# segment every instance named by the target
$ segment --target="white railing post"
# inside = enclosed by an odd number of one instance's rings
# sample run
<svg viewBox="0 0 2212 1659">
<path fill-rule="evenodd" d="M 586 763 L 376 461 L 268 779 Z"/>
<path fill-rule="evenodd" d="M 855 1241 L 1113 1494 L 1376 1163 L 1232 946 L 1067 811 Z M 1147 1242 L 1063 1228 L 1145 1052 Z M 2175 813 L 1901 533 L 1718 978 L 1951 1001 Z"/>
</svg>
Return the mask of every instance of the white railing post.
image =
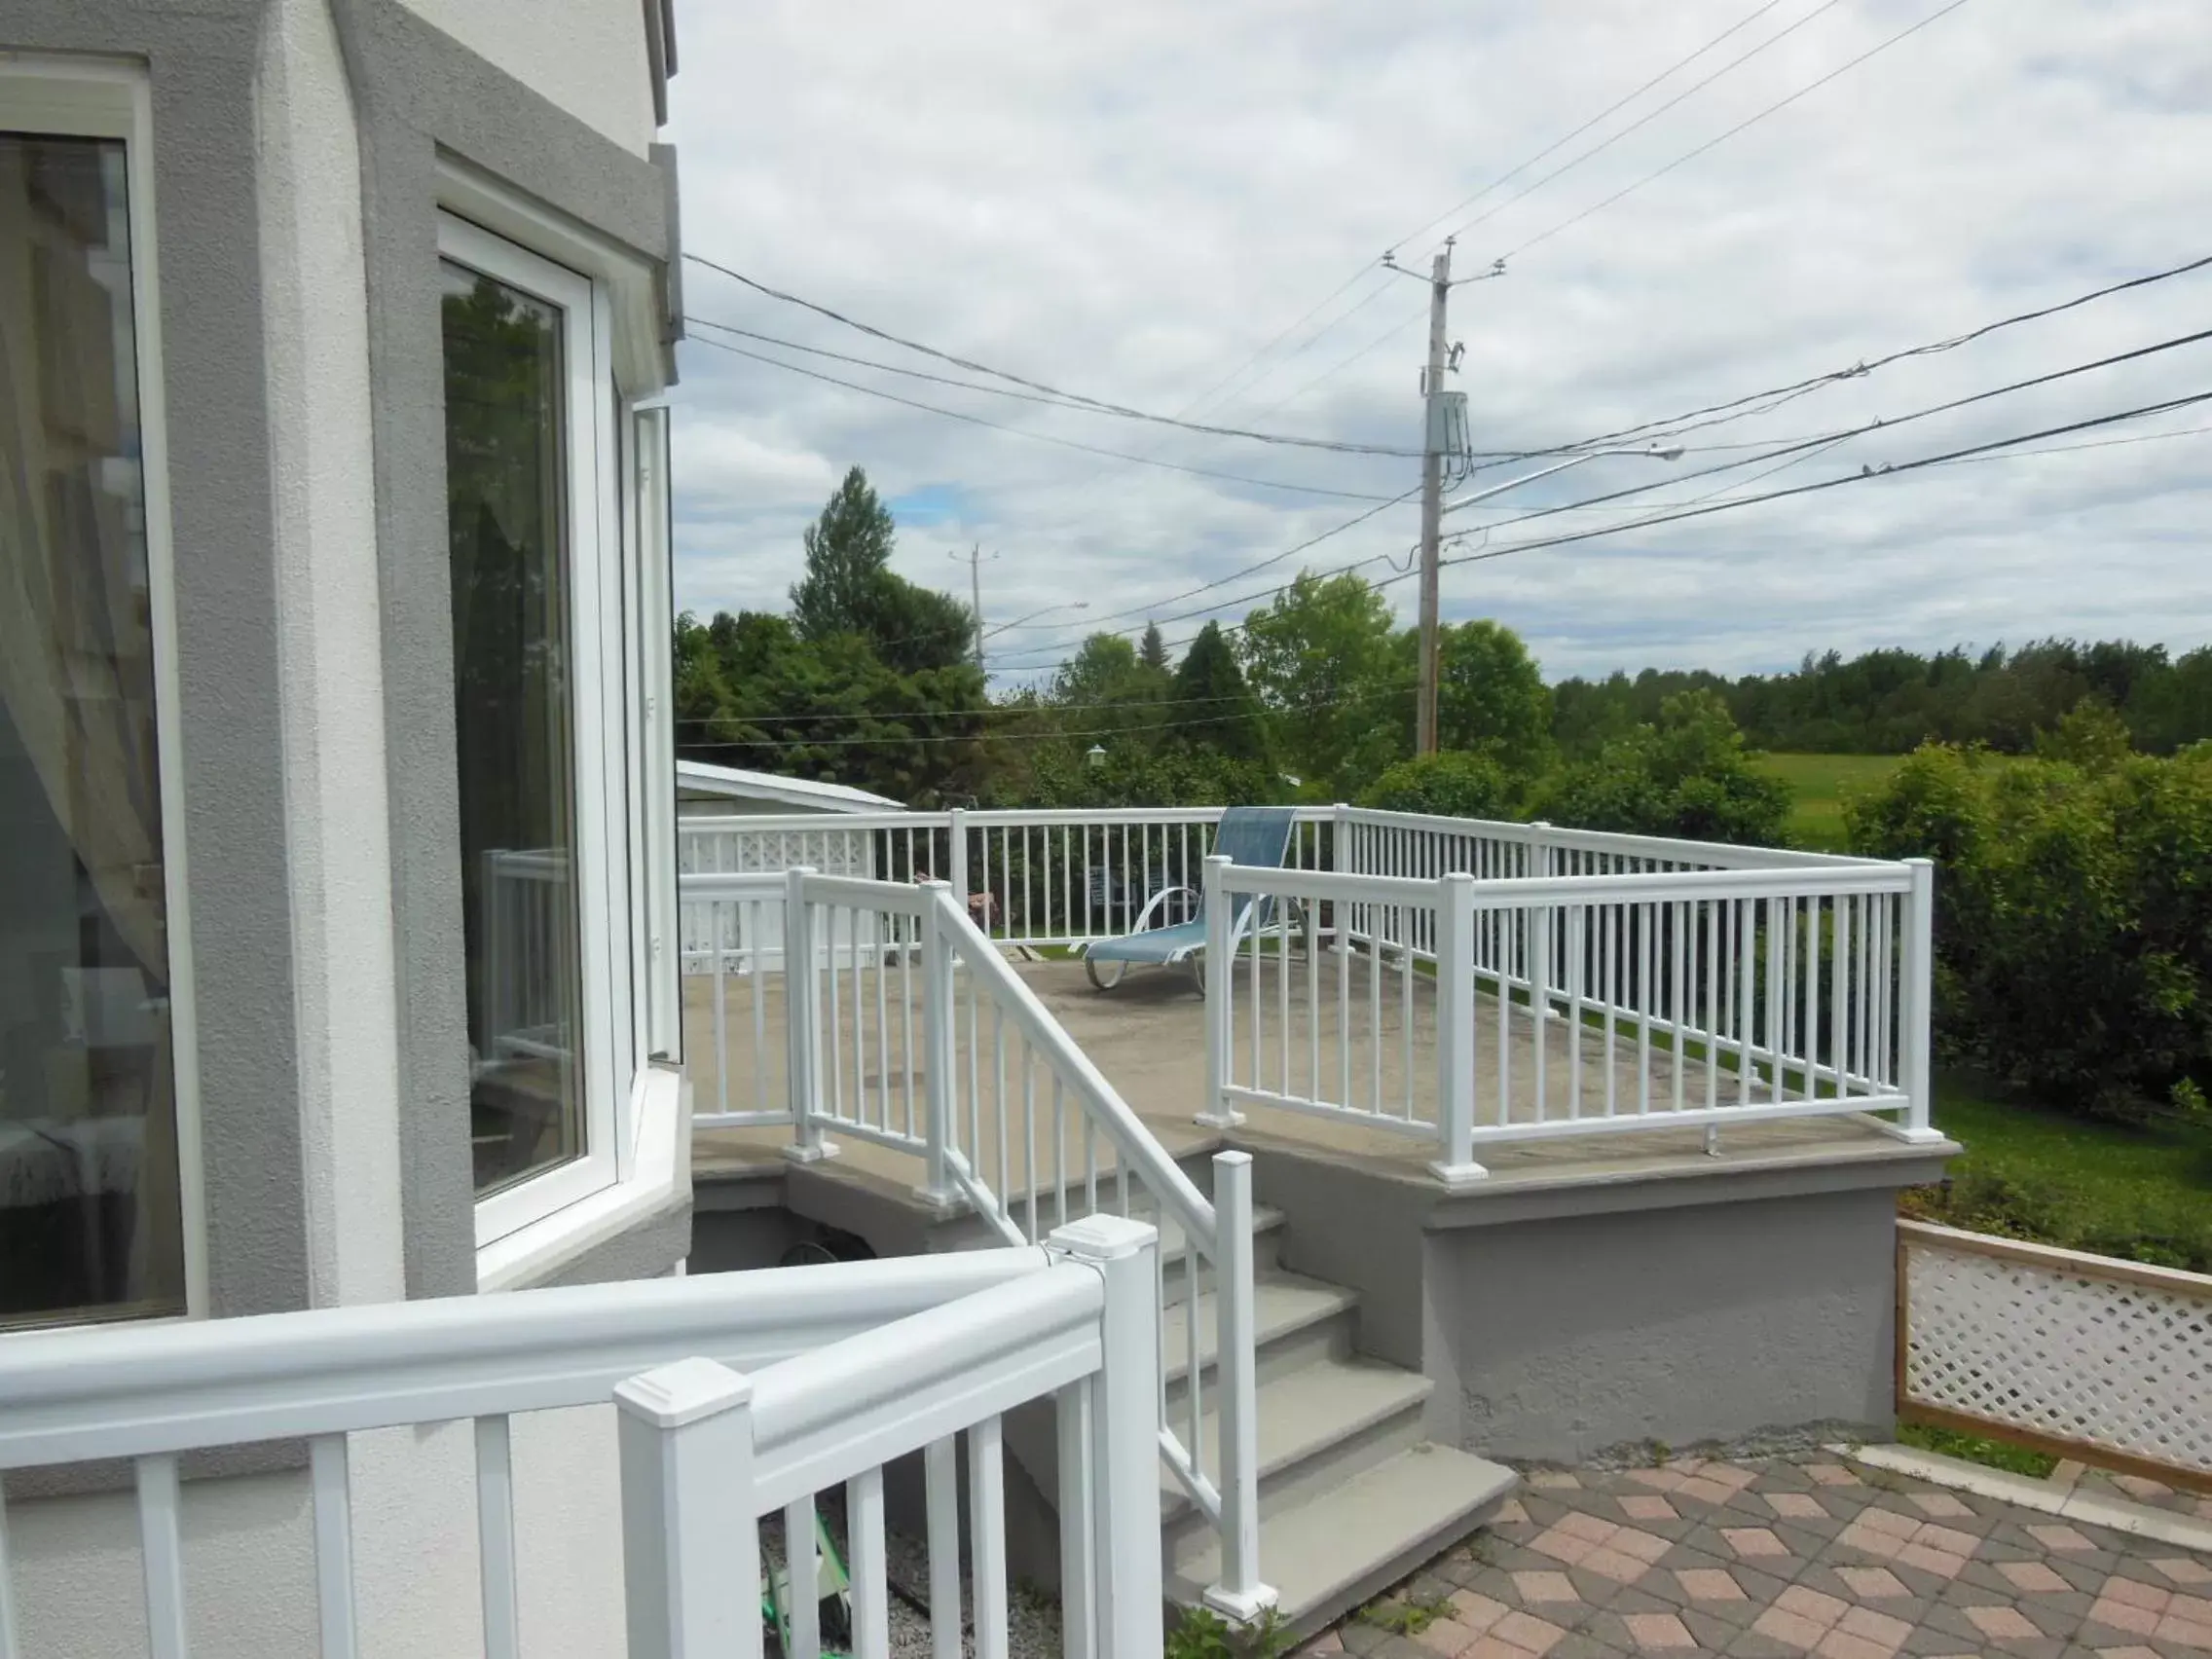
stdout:
<svg viewBox="0 0 2212 1659">
<path fill-rule="evenodd" d="M 965 912 L 971 897 L 969 880 L 965 816 L 963 809 L 955 807 L 947 811 L 948 850 L 946 864 L 946 878 L 950 885 L 955 900 Z"/>
<path fill-rule="evenodd" d="M 1530 995 L 1532 1019 L 1539 1021 L 1552 1017 L 1549 996 L 1551 985 L 1552 907 L 1541 903 L 1528 911 L 1530 934 Z M 1548 877 L 1554 873 L 1554 851 L 1547 835 L 1551 827 L 1547 821 L 1533 821 L 1530 827 L 1532 832 L 1530 847 L 1531 876 Z"/>
<path fill-rule="evenodd" d="M 1436 903 L 1438 1125 L 1441 1155 L 1430 1169 L 1448 1187 L 1458 1188 L 1483 1180 L 1488 1171 L 1473 1160 L 1472 1139 L 1475 1083 L 1475 1027 L 1473 951 L 1475 929 L 1475 881 L 1469 872 L 1453 872 L 1440 877 Z"/>
<path fill-rule="evenodd" d="M 1276 1602 L 1276 1591 L 1261 1580 L 1258 1484 L 1256 1344 L 1255 1339 L 1252 1161 L 1248 1153 L 1230 1150 L 1214 1157 L 1215 1249 L 1214 1254 L 1218 1353 L 1217 1410 L 1219 1419 L 1221 1580 L 1204 1591 L 1206 1604 L 1241 1623 L 1253 1620 Z"/>
<path fill-rule="evenodd" d="M 1332 834 L 1332 867 L 1338 875 L 1348 875 L 1354 871 L 1352 841 L 1351 806 L 1340 801 L 1333 806 Z M 1352 906 L 1348 901 L 1339 900 L 1333 903 L 1332 927 L 1335 948 L 1340 951 L 1348 948 L 1352 928 Z"/>
<path fill-rule="evenodd" d="M 1049 1237 L 1054 1254 L 1094 1267 L 1105 1281 L 1105 1304 L 1101 1318 L 1103 1363 L 1093 1382 L 1089 1457 L 1095 1519 L 1093 1528 L 1095 1659 L 1161 1659 L 1163 1646 L 1161 1529 L 1158 1461 L 1161 1423 L 1158 1234 L 1152 1226 L 1103 1212 L 1058 1228 Z"/>
<path fill-rule="evenodd" d="M 1202 978 L 1205 1006 L 1205 1089 L 1203 1105 L 1197 1122 L 1217 1128 L 1235 1127 L 1244 1120 L 1228 1101 L 1234 1012 L 1234 969 L 1235 944 L 1232 899 L 1226 874 L 1233 863 L 1227 856 L 1210 855 L 1205 859 L 1201 879 L 1202 903 L 1206 927 Z"/>
<path fill-rule="evenodd" d="M 819 1034 L 814 1004 L 814 946 L 811 916 L 806 888 L 814 869 L 801 866 L 786 871 L 783 941 L 787 1050 L 787 1088 L 793 1127 L 793 1143 L 782 1150 L 786 1159 L 808 1163 L 835 1155 L 837 1147 L 824 1137 L 817 1113 L 819 1101 Z"/>
<path fill-rule="evenodd" d="M 1932 1124 L 1933 911 L 1935 866 L 1925 858 L 1904 861 L 1912 881 L 1904 896 L 1899 979 L 1899 1084 L 1908 1102 L 1904 1121 L 1893 1129 L 1905 1140 L 1928 1143 L 1945 1138 Z"/>
<path fill-rule="evenodd" d="M 693 1357 L 648 1372 L 617 1385 L 618 1442 L 629 1659 L 759 1659 L 764 1645 L 759 1602 L 759 1549 L 754 1499 L 752 1381 L 711 1360 Z"/>
<path fill-rule="evenodd" d="M 925 1176 L 913 1196 L 938 1210 L 950 1210 L 957 1201 L 949 1177 L 947 1156 L 951 1139 L 956 1088 L 957 1041 L 955 1029 L 954 955 L 948 906 L 958 902 L 946 882 L 933 881 L 922 884 L 927 898 L 922 913 L 925 1128 Z"/>
</svg>

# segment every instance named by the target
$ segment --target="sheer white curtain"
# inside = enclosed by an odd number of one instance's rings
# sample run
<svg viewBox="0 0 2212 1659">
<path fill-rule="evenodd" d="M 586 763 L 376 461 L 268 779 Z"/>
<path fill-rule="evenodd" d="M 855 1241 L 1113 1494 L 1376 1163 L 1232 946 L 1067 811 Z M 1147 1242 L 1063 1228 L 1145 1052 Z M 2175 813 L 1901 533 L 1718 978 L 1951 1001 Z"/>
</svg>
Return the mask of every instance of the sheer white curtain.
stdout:
<svg viewBox="0 0 2212 1659">
<path fill-rule="evenodd" d="M 154 676 L 122 145 L 102 140 L 0 136 L 0 758 L 10 765 L 12 833 L 0 848 L 0 954 L 10 1040 L 0 1083 L 0 1128 L 15 1128 L 18 1169 L 61 1148 L 73 1158 L 82 1228 L 47 1237 L 46 1271 L 95 1306 L 177 1303 L 183 1291 Z M 129 1200 L 127 1230 L 111 1220 L 116 1199 Z"/>
</svg>

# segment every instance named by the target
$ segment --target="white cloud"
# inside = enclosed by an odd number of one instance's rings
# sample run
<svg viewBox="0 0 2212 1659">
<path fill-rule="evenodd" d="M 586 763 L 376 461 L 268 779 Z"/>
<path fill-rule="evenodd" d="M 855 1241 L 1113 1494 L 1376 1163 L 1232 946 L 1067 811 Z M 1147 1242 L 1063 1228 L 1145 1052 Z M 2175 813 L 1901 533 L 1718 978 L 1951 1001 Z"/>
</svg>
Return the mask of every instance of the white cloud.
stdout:
<svg viewBox="0 0 2212 1659">
<path fill-rule="evenodd" d="M 1377 254 L 1753 9 L 1751 0 L 1589 0 L 1570 8 L 1335 0 L 1134 1 L 1115 9 L 1023 0 L 942 7 L 782 4 L 686 7 L 675 106 L 691 248 L 883 326 L 1035 378 L 1167 413 L 1186 408 L 1348 276 L 1355 282 L 1200 415 L 1364 443 L 1415 441 L 1421 287 L 1371 270 Z M 1516 191 L 1817 6 L 1787 0 L 1683 73 L 1466 211 L 1461 272 L 1534 241 L 1503 279 L 1459 289 L 1453 310 L 1479 448 L 1537 448 L 1824 372 L 2195 255 L 2212 208 L 2212 15 L 2185 0 L 1978 0 L 1555 237 L 1542 234 L 1934 11 L 1940 0 L 1846 0 L 1557 181 Z M 2212 436 L 1932 470 L 1446 572 L 1448 613 L 1494 613 L 1525 632 L 1554 674 L 1646 664 L 1781 667 L 1807 649 L 2118 633 L 2191 646 L 2212 634 L 2201 540 Z M 681 602 L 696 608 L 777 603 L 798 569 L 798 533 L 851 462 L 893 498 L 926 489 L 954 508 L 903 535 L 901 563 L 915 578 L 956 587 L 944 550 L 981 540 L 990 620 L 1088 598 L 1092 618 L 1143 606 L 1161 615 L 1260 589 L 1272 574 L 1405 552 L 1418 527 L 1410 504 L 1198 602 L 1161 602 L 1343 522 L 1362 505 L 1223 483 L 1057 449 L 812 382 L 693 342 L 683 348 L 677 466 Z M 1796 436 L 1908 411 L 2200 327 L 2210 273 L 1892 367 L 1686 441 Z M 1210 439 L 818 363 L 827 372 L 1034 432 L 1254 476 L 1384 495 L 1410 487 L 1416 463 Z M 2212 387 L 2212 346 L 2198 346 L 1870 436 L 1774 475 L 1781 488 Z M 692 268 L 685 284 L 692 312 L 858 355 L 942 369 Z M 1646 480 L 1637 461 L 1597 461 L 1511 497 L 1520 511 Z M 1081 632 L 1064 617 L 994 641 L 1002 663 L 1042 661 Z M 1732 481 L 1657 481 L 1653 498 L 1678 501 Z M 2190 411 L 2083 439 L 2212 423 Z M 1604 520 L 1582 512 L 1538 520 L 1520 535 Z"/>
</svg>

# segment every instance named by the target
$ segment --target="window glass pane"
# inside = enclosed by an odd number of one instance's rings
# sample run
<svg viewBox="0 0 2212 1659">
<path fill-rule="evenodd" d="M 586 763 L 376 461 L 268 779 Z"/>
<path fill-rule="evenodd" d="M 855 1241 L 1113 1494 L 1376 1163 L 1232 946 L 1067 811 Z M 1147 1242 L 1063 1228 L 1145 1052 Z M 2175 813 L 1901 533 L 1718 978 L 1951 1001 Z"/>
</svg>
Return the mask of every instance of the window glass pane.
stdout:
<svg viewBox="0 0 2212 1659">
<path fill-rule="evenodd" d="M 124 146 L 119 142 L 0 133 L 0 1325 L 184 1310 L 184 1279 L 152 639 Z"/>
<path fill-rule="evenodd" d="M 581 1155 L 583 1073 L 571 583 L 565 506 L 563 316 L 559 309 L 451 263 L 444 267 L 443 313 L 449 509 L 475 1185 L 481 1195 Z"/>
</svg>

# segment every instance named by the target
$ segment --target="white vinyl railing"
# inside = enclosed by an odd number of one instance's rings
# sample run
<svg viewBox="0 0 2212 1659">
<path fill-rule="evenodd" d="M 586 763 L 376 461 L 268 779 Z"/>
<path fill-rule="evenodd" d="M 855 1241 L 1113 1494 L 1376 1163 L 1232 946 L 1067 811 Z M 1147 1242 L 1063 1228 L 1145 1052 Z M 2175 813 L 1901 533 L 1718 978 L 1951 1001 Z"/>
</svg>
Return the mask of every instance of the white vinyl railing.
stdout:
<svg viewBox="0 0 2212 1659">
<path fill-rule="evenodd" d="M 1153 1459 L 1159 1419 L 1156 1234 L 1143 1224 L 1101 1215 L 1055 1232 L 1044 1271 L 747 1375 L 707 1358 L 691 1358 L 632 1379 L 618 1387 L 629 1647 L 634 1659 L 758 1659 L 763 1652 L 757 1522 L 782 1514 L 791 1576 L 792 1637 L 785 1659 L 816 1659 L 821 1650 L 812 1537 L 817 1494 L 845 1488 L 854 1659 L 890 1659 L 883 1466 L 915 1451 L 924 1457 L 934 1652 L 963 1652 L 958 1437 L 965 1435 L 974 1659 L 1008 1659 L 1009 1628 L 1002 1416 L 1032 1399 L 1055 1402 L 1058 1427 L 1063 1651 L 1090 1659 L 1158 1659 L 1162 1649 L 1161 1529 Z"/>
<path fill-rule="evenodd" d="M 1447 1182 L 1481 1180 L 1481 1144 L 1659 1127 L 1705 1126 L 1815 1114 L 1897 1114 L 1892 1128 L 1911 1139 L 1930 1140 L 1927 1051 L 1931 866 L 1836 860 L 1793 867 L 1495 877 L 1452 870 L 1430 877 L 1256 869 L 1210 860 L 1205 906 L 1220 938 L 1208 940 L 1207 1096 L 1218 1113 L 1255 1102 L 1434 1140 Z M 1325 905 L 1345 919 L 1337 948 L 1300 950 L 1292 910 Z M 1238 942 L 1225 924 L 1247 894 L 1272 900 L 1265 928 Z M 1592 848 L 1592 856 L 1646 858 Z"/>
<path fill-rule="evenodd" d="M 945 1213 L 969 1207 L 1008 1243 L 1036 1244 L 1053 1229 L 1092 1215 L 1139 1216 L 1164 1229 L 1178 1272 L 1176 1300 L 1163 1303 L 1160 1348 L 1170 1349 L 1168 1320 L 1180 1325 L 1181 1375 L 1172 1387 L 1162 1370 L 1160 1456 L 1223 1535 L 1224 1579 L 1208 1593 L 1216 1605 L 1248 1617 L 1272 1599 L 1259 1568 L 1250 1158 L 1228 1152 L 1214 1160 L 1212 1198 L 1199 1190 L 1021 979 L 948 883 L 862 880 L 799 868 L 781 874 L 684 876 L 683 896 L 717 937 L 777 937 L 774 965 L 715 947 L 688 984 L 712 998 L 713 1076 L 704 1055 L 693 1061 L 697 1128 L 790 1126 L 786 1156 L 802 1162 L 834 1156 L 842 1142 L 864 1143 L 909 1159 L 917 1198 Z"/>
<path fill-rule="evenodd" d="M 205 1448 L 306 1438 L 322 1659 L 348 1659 L 361 1649 L 352 1570 L 349 1434 L 380 1427 L 472 1420 L 484 1645 L 488 1659 L 518 1659 L 517 1559 L 532 1543 L 516 1527 L 511 1419 L 524 1414 L 614 1401 L 621 1410 L 622 1532 L 634 1659 L 761 1651 L 756 1519 L 781 1510 L 812 1536 L 812 1494 L 846 1482 L 859 1659 L 887 1659 L 880 1465 L 908 1449 L 929 1447 L 932 1575 L 958 1568 L 959 1539 L 947 1520 L 949 1435 L 969 1431 L 977 1659 L 1003 1657 L 1007 1611 L 997 1416 L 1029 1398 L 1060 1401 L 1062 1478 L 1080 1497 L 1063 1503 L 1063 1608 L 1069 1654 L 1157 1659 L 1161 1651 L 1156 1239 L 1143 1225 L 1102 1217 L 1055 1233 L 1048 1246 L 337 1309 L 172 1325 L 59 1333 L 0 1347 L 0 1471 L 123 1457 L 134 1464 L 144 1604 L 152 1659 L 188 1659 L 180 1456 Z M 751 1421 L 741 1455 L 731 1388 L 696 1422 L 677 1423 L 665 1366 L 688 1379 L 752 1374 Z M 4 1495 L 0 1493 L 0 1659 L 45 1659 L 20 1645 Z M 940 1642 L 959 1636 L 960 1597 L 933 1597 Z M 788 1659 L 817 1659 L 819 1634 L 803 1629 Z M 722 1645 L 702 1646 L 704 1604 Z"/>
</svg>

